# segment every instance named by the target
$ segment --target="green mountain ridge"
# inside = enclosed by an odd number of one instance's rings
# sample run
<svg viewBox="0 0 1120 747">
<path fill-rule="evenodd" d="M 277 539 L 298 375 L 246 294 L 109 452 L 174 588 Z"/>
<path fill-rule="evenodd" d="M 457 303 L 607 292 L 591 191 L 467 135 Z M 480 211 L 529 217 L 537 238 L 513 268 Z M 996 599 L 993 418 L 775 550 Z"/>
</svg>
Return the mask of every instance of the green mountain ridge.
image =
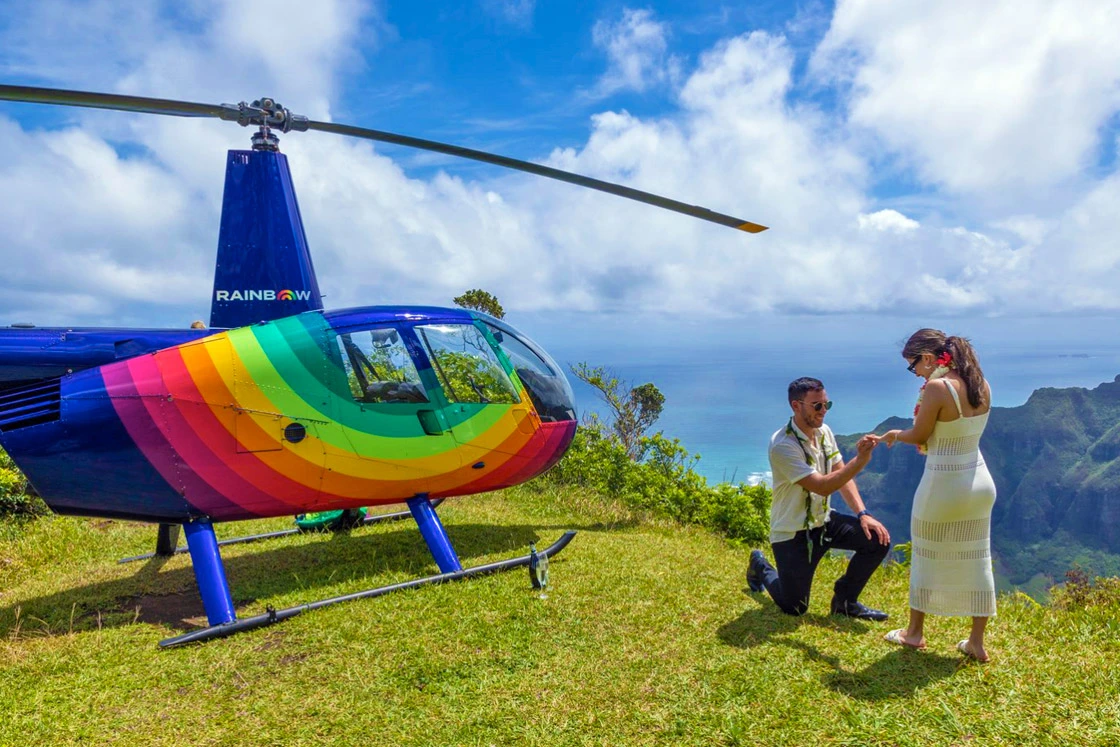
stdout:
<svg viewBox="0 0 1120 747">
<path fill-rule="evenodd" d="M 1011 581 L 1019 584 L 1040 573 L 1057 582 L 1074 564 L 1099 575 L 1120 574 L 1120 376 L 1095 388 L 1044 388 L 1036 390 L 1021 407 L 993 408 L 980 448 L 998 489 L 993 515 L 993 544 Z M 924 470 L 924 457 L 906 444 L 890 449 L 878 448 L 857 482 L 868 506 L 886 523 L 896 542 L 909 541 L 909 516 L 912 498 Z M 891 417 L 878 425 L 873 432 L 910 427 L 910 418 Z M 853 457 L 859 434 L 836 437 L 846 459 Z"/>
</svg>

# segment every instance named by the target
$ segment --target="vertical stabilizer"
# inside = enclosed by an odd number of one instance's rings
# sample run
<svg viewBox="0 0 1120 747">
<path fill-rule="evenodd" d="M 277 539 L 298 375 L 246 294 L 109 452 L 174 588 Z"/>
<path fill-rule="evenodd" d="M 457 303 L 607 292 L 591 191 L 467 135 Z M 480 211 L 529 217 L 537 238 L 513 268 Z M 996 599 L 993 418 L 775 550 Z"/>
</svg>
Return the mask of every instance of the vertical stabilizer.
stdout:
<svg viewBox="0 0 1120 747">
<path fill-rule="evenodd" d="M 229 151 L 228 156 L 210 323 L 211 328 L 233 328 L 289 316 L 313 309 L 322 309 L 322 302 L 307 243 L 286 157 L 277 151 Z"/>
</svg>

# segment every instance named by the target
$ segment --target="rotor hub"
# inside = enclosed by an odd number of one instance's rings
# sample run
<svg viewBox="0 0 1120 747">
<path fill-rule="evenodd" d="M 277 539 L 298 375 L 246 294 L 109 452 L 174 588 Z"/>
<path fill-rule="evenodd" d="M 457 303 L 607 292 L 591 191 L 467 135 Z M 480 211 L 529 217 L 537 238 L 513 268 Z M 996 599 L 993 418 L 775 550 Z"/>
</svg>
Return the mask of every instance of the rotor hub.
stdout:
<svg viewBox="0 0 1120 747">
<path fill-rule="evenodd" d="M 290 110 L 282 106 L 272 98 L 264 97 L 249 104 L 243 101 L 236 105 L 230 104 L 221 104 L 219 117 L 224 120 L 234 121 L 243 126 L 257 126 L 261 129 L 252 136 L 253 150 L 278 151 L 278 137 L 272 130 L 286 133 L 290 131 L 307 131 L 309 122 L 306 116 L 292 114 Z"/>
</svg>

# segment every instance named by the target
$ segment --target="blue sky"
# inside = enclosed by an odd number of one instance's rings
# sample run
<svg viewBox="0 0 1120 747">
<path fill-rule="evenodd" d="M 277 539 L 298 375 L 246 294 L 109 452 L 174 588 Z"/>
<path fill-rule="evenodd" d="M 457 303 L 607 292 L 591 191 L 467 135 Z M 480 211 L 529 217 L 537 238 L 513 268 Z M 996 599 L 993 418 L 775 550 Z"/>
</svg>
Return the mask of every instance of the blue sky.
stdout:
<svg viewBox="0 0 1120 747">
<path fill-rule="evenodd" d="M 283 137 L 328 307 L 395 302 L 442 303 L 471 286 L 493 290 L 514 314 L 746 316 L 808 314 L 993 317 L 1108 315 L 1120 307 L 1120 177 L 1116 156 L 1120 114 L 1120 2 L 995 1 L 981 4 L 924 1 L 552 3 L 535 0 L 471 0 L 463 3 L 263 0 L 117 3 L 10 0 L 0 7 L 0 81 L 218 103 L 271 95 L 301 114 L 500 152 L 634 186 L 769 225 L 772 230 L 754 237 L 575 188 L 443 157 L 309 133 Z M 0 104 L 1 323 L 179 325 L 207 315 L 226 148 L 246 148 L 248 133 L 230 124 Z"/>
</svg>

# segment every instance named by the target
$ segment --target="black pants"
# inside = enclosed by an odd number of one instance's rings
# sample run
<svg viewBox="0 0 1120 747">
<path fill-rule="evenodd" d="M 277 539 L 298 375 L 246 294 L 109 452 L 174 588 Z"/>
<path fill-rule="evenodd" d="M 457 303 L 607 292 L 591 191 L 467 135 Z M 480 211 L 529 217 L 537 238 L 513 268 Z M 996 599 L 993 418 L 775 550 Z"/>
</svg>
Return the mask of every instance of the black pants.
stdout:
<svg viewBox="0 0 1120 747">
<path fill-rule="evenodd" d="M 807 532 L 814 543 L 811 560 L 806 543 L 806 531 L 798 531 L 793 539 L 771 544 L 778 570 L 768 565 L 763 570 L 763 584 L 779 608 L 787 614 L 802 615 L 808 610 L 813 576 L 821 559 L 829 548 L 855 551 L 845 573 L 835 582 L 834 589 L 836 602 L 855 602 L 873 573 L 889 552 L 889 545 L 880 544 L 874 533 L 870 540 L 866 537 L 857 518 L 833 512 L 824 526 Z M 821 542 L 822 534 L 828 539 L 826 544 Z"/>
</svg>

